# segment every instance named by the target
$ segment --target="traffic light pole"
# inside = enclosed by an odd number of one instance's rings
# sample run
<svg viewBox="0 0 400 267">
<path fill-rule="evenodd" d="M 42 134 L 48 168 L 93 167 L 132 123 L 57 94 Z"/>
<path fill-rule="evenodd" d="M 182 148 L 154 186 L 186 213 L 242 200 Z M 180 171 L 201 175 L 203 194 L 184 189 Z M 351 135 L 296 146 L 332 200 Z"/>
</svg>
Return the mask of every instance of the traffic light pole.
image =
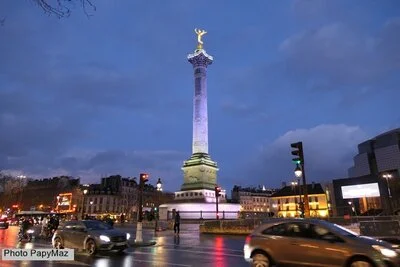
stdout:
<svg viewBox="0 0 400 267">
<path fill-rule="evenodd" d="M 220 195 L 221 189 L 219 186 L 216 186 L 215 189 L 216 205 L 216 219 L 219 220 L 219 215 L 218 204 L 218 200 Z"/>
<path fill-rule="evenodd" d="M 142 219 L 143 221 L 142 212 L 143 192 L 143 184 L 141 180 L 140 183 L 139 188 L 138 205 L 137 224 L 136 233 L 136 237 L 135 242 L 138 243 L 143 242 L 142 229 Z"/>
<path fill-rule="evenodd" d="M 303 214 L 306 218 L 310 217 L 309 200 L 308 195 L 308 191 L 305 172 L 304 163 L 303 143 L 302 142 L 298 142 L 296 143 L 292 143 L 291 146 L 295 150 L 290 153 L 294 156 L 296 156 L 297 157 L 292 160 L 297 164 L 295 171 L 296 176 L 298 177 L 302 176 L 303 188 L 303 194 L 304 194 L 302 206 L 303 208 Z"/>
<path fill-rule="evenodd" d="M 142 227 L 143 213 L 142 209 L 143 203 L 143 191 L 146 180 L 147 182 L 148 176 L 147 174 L 141 174 L 143 173 L 140 174 L 139 187 L 138 211 L 137 218 L 136 238 L 135 241 L 137 243 L 142 243 L 143 241 Z"/>
<path fill-rule="evenodd" d="M 216 196 L 216 219 L 219 220 L 219 216 L 218 203 L 218 198 L 219 198 L 217 194 Z"/>
<path fill-rule="evenodd" d="M 304 159 L 301 163 L 302 172 L 303 190 L 304 198 L 303 196 L 304 206 L 304 214 L 305 218 L 309 218 L 310 216 L 309 201 L 308 194 L 308 190 L 306 180 L 306 178 L 304 166 Z"/>
</svg>

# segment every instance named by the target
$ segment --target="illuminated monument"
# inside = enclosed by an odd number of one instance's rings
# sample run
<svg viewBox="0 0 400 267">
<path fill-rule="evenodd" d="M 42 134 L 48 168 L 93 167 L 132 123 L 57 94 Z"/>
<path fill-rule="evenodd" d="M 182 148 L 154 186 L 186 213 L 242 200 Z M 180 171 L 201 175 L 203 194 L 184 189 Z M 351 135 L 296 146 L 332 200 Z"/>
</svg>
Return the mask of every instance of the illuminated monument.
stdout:
<svg viewBox="0 0 400 267">
<path fill-rule="evenodd" d="M 184 175 L 184 182 L 181 187 L 181 191 L 175 192 L 175 202 L 166 204 L 160 206 L 160 218 L 166 219 L 168 211 L 180 211 L 181 218 L 209 218 L 216 219 L 216 203 L 215 188 L 217 185 L 217 175 L 218 167 L 216 162 L 212 160 L 208 153 L 208 120 L 207 97 L 207 67 L 213 63 L 213 57 L 207 54 L 203 47 L 202 36 L 208 32 L 195 29 L 197 36 L 198 45 L 194 53 L 188 55 L 188 61 L 192 64 L 194 72 L 194 82 L 195 86 L 193 104 L 193 128 L 192 155 L 188 160 L 184 161 L 182 168 Z M 226 196 L 223 190 L 218 200 L 219 217 L 232 218 L 237 218 L 239 208 L 239 204 L 230 204 L 226 203 Z"/>
</svg>

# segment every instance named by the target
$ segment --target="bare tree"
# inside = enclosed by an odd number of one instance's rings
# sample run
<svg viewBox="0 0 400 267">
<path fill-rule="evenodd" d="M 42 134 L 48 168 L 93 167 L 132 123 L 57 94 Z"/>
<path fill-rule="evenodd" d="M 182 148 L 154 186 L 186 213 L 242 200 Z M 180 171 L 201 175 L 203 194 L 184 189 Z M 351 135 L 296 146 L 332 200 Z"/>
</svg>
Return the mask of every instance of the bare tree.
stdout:
<svg viewBox="0 0 400 267">
<path fill-rule="evenodd" d="M 88 13 L 88 8 L 92 11 L 96 11 L 96 7 L 95 6 L 92 2 L 92 0 L 31 0 L 35 3 L 41 8 L 45 11 L 44 12 L 50 15 L 54 15 L 58 17 L 59 18 L 67 17 L 70 15 L 71 11 L 71 7 L 73 7 L 77 4 L 79 4 L 82 8 L 85 13 L 88 17 L 92 15 Z"/>
</svg>

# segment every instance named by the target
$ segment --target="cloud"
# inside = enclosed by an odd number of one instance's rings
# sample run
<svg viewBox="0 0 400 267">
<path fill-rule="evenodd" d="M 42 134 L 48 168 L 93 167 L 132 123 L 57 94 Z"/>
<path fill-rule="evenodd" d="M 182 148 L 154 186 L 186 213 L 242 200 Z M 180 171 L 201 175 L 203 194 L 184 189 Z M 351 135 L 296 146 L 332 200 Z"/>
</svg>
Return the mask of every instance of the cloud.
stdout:
<svg viewBox="0 0 400 267">
<path fill-rule="evenodd" d="M 261 106 L 248 103 L 248 104 L 244 103 L 240 103 L 235 101 L 232 99 L 226 99 L 226 100 L 222 102 L 221 107 L 223 111 L 232 116 L 236 118 L 240 117 L 245 118 L 247 118 L 253 120 L 268 120 L 270 117 L 262 108 Z"/>
<path fill-rule="evenodd" d="M 326 11 L 330 9 L 334 6 L 333 5 L 330 1 L 324 0 L 294 0 L 292 4 L 292 10 L 299 18 L 306 19 L 314 18 L 323 16 L 326 12 Z"/>
<path fill-rule="evenodd" d="M 277 187 L 283 181 L 291 181 L 294 177 L 293 171 L 296 166 L 291 162 L 292 158 L 290 144 L 295 142 L 302 141 L 304 150 L 306 175 L 309 182 L 314 181 L 326 181 L 347 176 L 347 170 L 352 164 L 352 159 L 356 153 L 358 144 L 367 139 L 367 135 L 363 130 L 356 126 L 350 126 L 343 124 L 332 125 L 324 124 L 308 129 L 298 129 L 287 132 L 275 140 L 271 143 L 261 147 L 249 170 L 260 184 L 275 184 Z"/>
<path fill-rule="evenodd" d="M 400 42 L 400 38 L 397 33 L 400 29 L 399 19 L 395 18 L 388 21 L 380 30 L 378 34 L 369 36 L 348 24 L 339 22 L 326 25 L 320 28 L 299 33 L 287 38 L 280 46 L 280 51 L 284 54 L 287 73 L 297 81 L 301 81 L 310 84 L 314 87 L 327 87 L 336 89 L 365 87 L 372 85 L 378 87 L 379 82 L 391 77 L 394 71 L 398 71 L 400 66 L 397 48 Z"/>
<path fill-rule="evenodd" d="M 152 179 L 156 179 L 159 177 L 166 181 L 166 187 L 175 189 L 180 186 L 183 180 L 180 168 L 183 162 L 188 156 L 184 153 L 177 151 L 162 150 L 156 151 L 139 151 L 105 150 L 101 151 L 91 150 L 72 150 L 64 154 L 51 159 L 47 158 L 45 159 L 41 158 L 27 165 L 27 158 L 15 158 L 12 164 L 4 165 L 6 172 L 11 173 L 22 173 L 30 177 L 35 177 L 67 175 L 82 177 L 83 181 L 92 182 L 98 182 L 101 177 L 107 175 L 118 174 L 131 177 L 137 176 L 141 172 L 149 173 Z M 23 169 L 12 169 L 18 166 L 23 166 Z"/>
</svg>

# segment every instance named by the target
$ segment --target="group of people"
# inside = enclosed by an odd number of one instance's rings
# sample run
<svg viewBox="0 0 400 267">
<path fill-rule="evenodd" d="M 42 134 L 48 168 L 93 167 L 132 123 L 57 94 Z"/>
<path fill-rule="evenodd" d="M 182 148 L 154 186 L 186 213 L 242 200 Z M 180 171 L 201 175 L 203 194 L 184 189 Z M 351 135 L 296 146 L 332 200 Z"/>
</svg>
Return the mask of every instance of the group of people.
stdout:
<svg viewBox="0 0 400 267">
<path fill-rule="evenodd" d="M 47 238 L 51 237 L 55 230 L 58 228 L 59 224 L 59 220 L 57 216 L 45 216 L 47 217 L 43 217 L 41 223 L 41 231 L 40 236 Z"/>
</svg>

